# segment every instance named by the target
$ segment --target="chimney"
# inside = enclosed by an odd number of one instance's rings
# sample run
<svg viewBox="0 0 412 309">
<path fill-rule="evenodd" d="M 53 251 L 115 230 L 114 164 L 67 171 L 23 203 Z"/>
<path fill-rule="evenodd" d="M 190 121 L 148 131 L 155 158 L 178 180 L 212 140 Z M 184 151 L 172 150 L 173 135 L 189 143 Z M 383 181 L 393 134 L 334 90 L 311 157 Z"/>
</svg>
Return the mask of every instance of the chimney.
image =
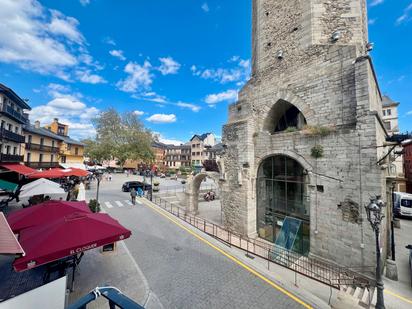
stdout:
<svg viewBox="0 0 412 309">
<path fill-rule="evenodd" d="M 38 121 L 35 121 L 34 125 L 35 123 L 35 128 L 38 129 L 40 128 L 40 121 L 36 120 Z"/>
</svg>

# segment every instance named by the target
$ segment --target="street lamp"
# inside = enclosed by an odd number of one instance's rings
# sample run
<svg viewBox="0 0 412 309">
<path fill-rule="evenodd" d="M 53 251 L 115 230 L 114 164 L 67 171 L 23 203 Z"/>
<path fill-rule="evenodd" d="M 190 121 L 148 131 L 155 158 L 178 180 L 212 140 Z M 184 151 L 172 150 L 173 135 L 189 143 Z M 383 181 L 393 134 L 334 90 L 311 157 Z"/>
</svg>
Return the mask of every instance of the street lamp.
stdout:
<svg viewBox="0 0 412 309">
<path fill-rule="evenodd" d="M 382 201 L 381 196 L 376 196 L 376 198 L 371 200 L 369 204 L 365 207 L 368 221 L 370 222 L 371 226 L 375 233 L 376 243 L 376 255 L 377 263 L 376 270 L 377 292 L 377 298 L 376 309 L 385 309 L 384 303 L 384 299 L 383 294 L 384 287 L 382 279 L 381 268 L 381 255 L 379 241 L 380 229 L 380 225 L 384 216 L 382 212 L 382 208 L 385 207 L 385 203 Z"/>
<path fill-rule="evenodd" d="M 97 203 L 98 202 L 99 194 L 99 188 L 102 177 L 102 173 L 98 172 L 96 174 L 97 184 L 96 199 Z"/>
</svg>

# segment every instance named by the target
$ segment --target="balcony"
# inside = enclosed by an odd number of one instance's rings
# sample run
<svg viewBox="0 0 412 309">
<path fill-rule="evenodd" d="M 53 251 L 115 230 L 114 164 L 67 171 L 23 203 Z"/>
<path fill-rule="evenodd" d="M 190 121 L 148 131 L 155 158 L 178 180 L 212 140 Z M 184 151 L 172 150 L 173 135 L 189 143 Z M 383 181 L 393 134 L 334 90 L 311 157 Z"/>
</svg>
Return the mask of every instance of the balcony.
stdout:
<svg viewBox="0 0 412 309">
<path fill-rule="evenodd" d="M 43 168 L 43 169 L 52 168 L 58 168 L 59 166 L 59 162 L 25 162 L 25 165 L 34 169 L 38 169 Z"/>
<path fill-rule="evenodd" d="M 25 147 L 27 151 L 28 150 L 40 151 L 44 152 L 55 153 L 57 154 L 60 151 L 58 147 L 55 147 L 38 144 L 30 143 L 26 143 Z"/>
<path fill-rule="evenodd" d="M 27 118 L 21 113 L 16 111 L 11 107 L 5 104 L 3 104 L 2 108 L 0 109 L 0 113 L 1 112 L 7 116 L 12 118 L 16 121 L 22 124 L 26 123 L 27 122 Z"/>
<path fill-rule="evenodd" d="M 24 143 L 25 141 L 25 137 L 22 135 L 20 135 L 11 131 L 7 130 L 3 128 L 4 129 L 0 129 L 0 138 L 3 139 L 4 139 L 18 143 Z"/>
<path fill-rule="evenodd" d="M 0 162 L 5 163 L 15 163 L 22 162 L 24 159 L 24 157 L 19 155 L 4 154 L 0 154 Z"/>
</svg>

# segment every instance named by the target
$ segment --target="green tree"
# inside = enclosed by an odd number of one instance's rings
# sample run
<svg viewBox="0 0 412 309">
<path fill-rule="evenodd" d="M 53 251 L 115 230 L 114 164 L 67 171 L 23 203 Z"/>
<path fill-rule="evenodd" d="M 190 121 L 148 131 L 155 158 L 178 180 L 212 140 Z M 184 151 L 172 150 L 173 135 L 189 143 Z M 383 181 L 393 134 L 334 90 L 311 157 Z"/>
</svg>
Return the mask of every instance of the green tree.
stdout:
<svg viewBox="0 0 412 309">
<path fill-rule="evenodd" d="M 86 152 L 90 158 L 98 161 L 112 159 L 118 160 L 119 165 L 123 166 L 127 159 L 136 160 L 142 160 L 146 162 L 153 162 L 154 156 L 151 147 L 154 138 L 150 130 L 146 129 L 143 124 L 133 112 L 128 112 L 121 115 L 113 108 L 109 108 L 108 110 L 101 112 L 97 118 L 93 121 L 97 134 L 95 140 L 85 140 Z"/>
</svg>

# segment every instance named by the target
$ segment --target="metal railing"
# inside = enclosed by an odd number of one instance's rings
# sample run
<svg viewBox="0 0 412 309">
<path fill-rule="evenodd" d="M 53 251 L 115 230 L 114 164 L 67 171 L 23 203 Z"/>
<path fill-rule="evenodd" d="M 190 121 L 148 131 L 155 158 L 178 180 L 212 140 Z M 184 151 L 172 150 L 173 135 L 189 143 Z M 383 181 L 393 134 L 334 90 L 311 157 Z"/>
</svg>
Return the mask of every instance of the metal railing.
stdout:
<svg viewBox="0 0 412 309">
<path fill-rule="evenodd" d="M 59 153 L 59 150 L 60 151 L 58 147 L 54 147 L 40 144 L 30 143 L 26 143 L 25 148 L 28 150 L 33 150 L 42 151 L 46 152 Z"/>
<path fill-rule="evenodd" d="M 59 162 L 25 162 L 25 165 L 29 167 L 37 169 L 40 168 L 56 168 L 60 166 Z"/>
<path fill-rule="evenodd" d="M 4 154 L 0 154 L 0 162 L 13 163 L 22 162 L 24 159 L 24 157 L 19 155 Z"/>
<path fill-rule="evenodd" d="M 11 131 L 4 128 L 0 129 L 0 138 L 5 139 L 16 142 L 17 143 L 24 143 L 25 139 L 25 137 L 24 136 Z"/>
<path fill-rule="evenodd" d="M 362 274 L 367 273 L 373 274 L 375 270 L 375 266 L 344 267 L 334 264 L 325 262 L 315 258 L 304 256 L 295 252 L 287 250 L 285 248 L 276 246 L 257 239 L 252 239 L 235 232 L 226 229 L 204 219 L 187 213 L 186 210 L 167 201 L 158 196 L 154 195 L 152 201 L 157 205 L 177 217 L 205 233 L 227 244 L 238 248 L 268 261 L 268 268 L 273 263 L 284 267 L 304 276 L 334 288 L 339 289 L 343 286 L 354 286 L 364 288 L 375 286 L 375 281 L 367 276 Z"/>
<path fill-rule="evenodd" d="M 1 110 L 0 111 L 13 118 L 17 121 L 22 123 L 26 123 L 27 122 L 27 118 L 22 113 L 15 110 L 10 106 L 6 105 L 8 104 L 3 104 L 3 106 Z"/>
</svg>

